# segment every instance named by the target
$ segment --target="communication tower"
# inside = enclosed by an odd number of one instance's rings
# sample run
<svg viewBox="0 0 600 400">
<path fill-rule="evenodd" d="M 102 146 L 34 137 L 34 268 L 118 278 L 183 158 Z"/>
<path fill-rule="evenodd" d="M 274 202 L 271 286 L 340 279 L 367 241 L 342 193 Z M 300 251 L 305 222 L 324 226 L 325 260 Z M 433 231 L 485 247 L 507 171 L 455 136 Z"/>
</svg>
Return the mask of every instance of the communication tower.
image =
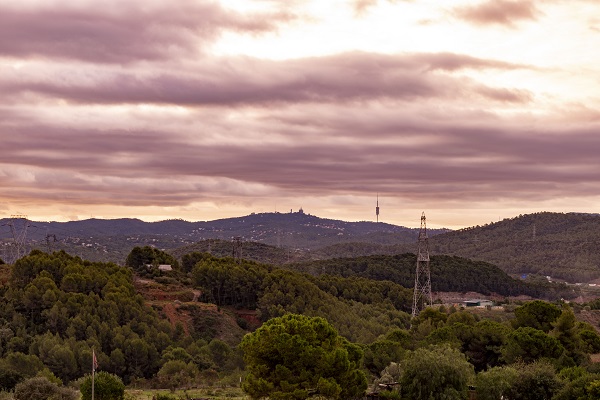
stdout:
<svg viewBox="0 0 600 400">
<path fill-rule="evenodd" d="M 433 304 L 431 290 L 430 265 L 429 267 L 430 261 L 428 245 L 428 238 L 426 230 L 426 219 L 424 211 L 421 217 L 421 225 L 418 238 L 418 245 L 416 271 L 412 311 L 412 317 L 416 316 L 426 307 Z"/>
<path fill-rule="evenodd" d="M 10 247 L 10 253 L 8 263 L 13 264 L 17 260 L 25 255 L 25 244 L 26 240 L 27 230 L 30 225 L 29 221 L 26 215 L 17 214 L 15 215 L 11 215 L 9 222 L 6 224 L 10 227 L 14 242 Z"/>
<path fill-rule="evenodd" d="M 378 219 L 380 210 L 378 202 L 378 193 L 377 195 L 376 212 L 376 220 L 378 224 Z"/>
</svg>

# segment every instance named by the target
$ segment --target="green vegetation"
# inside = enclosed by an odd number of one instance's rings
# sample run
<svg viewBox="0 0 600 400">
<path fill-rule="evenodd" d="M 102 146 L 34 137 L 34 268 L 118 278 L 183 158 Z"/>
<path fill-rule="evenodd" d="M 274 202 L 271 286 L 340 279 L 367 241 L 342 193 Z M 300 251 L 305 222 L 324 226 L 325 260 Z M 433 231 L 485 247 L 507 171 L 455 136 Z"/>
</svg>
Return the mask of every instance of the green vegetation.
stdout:
<svg viewBox="0 0 600 400">
<path fill-rule="evenodd" d="M 169 265 L 174 269 L 179 269 L 179 262 L 172 256 L 165 252 L 149 246 L 145 246 L 143 247 L 134 247 L 127 257 L 125 263 L 126 266 L 139 273 L 142 272 L 146 274 L 150 268 L 157 268 L 160 264 Z"/>
<path fill-rule="evenodd" d="M 242 382 L 247 394 L 258 399 L 267 393 L 274 398 L 303 398 L 315 394 L 341 399 L 359 397 L 365 390 L 364 382 L 388 384 L 402 382 L 400 391 L 393 385 L 386 387 L 381 396 L 389 398 L 464 398 L 468 386 L 475 384 L 483 399 L 501 395 L 508 399 L 543 398 L 593 398 L 600 389 L 599 369 L 589 355 L 600 351 L 600 336 L 592 316 L 600 306 L 600 299 L 580 306 L 539 300 L 510 304 L 503 310 L 474 310 L 442 305 L 422 311 L 418 317 L 410 319 L 414 255 L 376 256 L 290 264 L 288 268 L 196 252 L 183 257 L 180 267 L 167 274 L 148 273 L 147 264 L 169 263 L 171 256 L 157 249 L 139 247 L 130 253 L 130 267 L 86 261 L 59 251 L 52 254 L 34 251 L 11 266 L 2 266 L 5 275 L 0 291 L 0 391 L 0 399 L 12 398 L 25 389 L 25 383 L 69 400 L 72 393 L 64 387 L 78 382 L 85 397 L 94 348 L 99 364 L 98 379 L 107 375 L 121 386 L 169 389 L 171 398 L 185 398 L 181 391 L 192 387 L 239 386 Z M 510 278 L 491 264 L 444 256 L 432 258 L 432 279 L 440 287 L 461 291 L 484 291 L 506 295 L 530 293 L 541 289 Z"/>
<path fill-rule="evenodd" d="M 0 307 L 0 388 L 11 391 L 22 381 L 40 376 L 45 377 L 56 384 L 72 382 L 90 372 L 92 361 L 92 348 L 96 350 L 100 371 L 98 377 L 103 378 L 103 371 L 115 374 L 126 383 L 158 379 L 167 375 L 170 360 L 181 358 L 194 364 L 192 381 L 200 379 L 211 380 L 210 376 L 230 368 L 240 368 L 235 359 L 241 357 L 225 344 L 225 349 L 208 334 L 197 340 L 172 327 L 169 322 L 160 319 L 158 313 L 148 306 L 141 295 L 136 292 L 131 269 L 108 263 L 94 263 L 60 252 L 49 254 L 33 251 L 30 255 L 19 260 L 13 265 L 8 283 L 0 287 L 0 293 L 4 299 Z M 223 357 L 231 359 L 223 363 Z"/>
<path fill-rule="evenodd" d="M 95 374 L 94 381 L 94 399 L 101 400 L 123 400 L 125 393 L 125 386 L 120 378 L 117 376 L 104 371 L 100 371 Z M 92 400 L 92 375 L 86 375 L 81 381 L 80 385 L 81 399 L 84 400 Z"/>
<path fill-rule="evenodd" d="M 430 239 L 430 250 L 435 254 L 451 254 L 473 259 L 486 261 L 497 265 L 508 273 L 521 274 L 526 273 L 562 279 L 572 282 L 587 282 L 600 277 L 600 254 L 597 250 L 600 245 L 600 216 L 596 214 L 562 213 L 541 212 L 508 219 L 498 222 L 438 235 Z"/>
<path fill-rule="evenodd" d="M 242 237 L 244 258 L 258 262 L 276 265 L 334 258 L 362 257 L 373 255 L 393 255 L 416 251 L 417 230 L 380 223 L 335 221 L 298 213 L 263 213 L 242 217 L 206 222 L 191 222 L 176 220 L 147 223 L 135 219 L 74 221 L 67 223 L 36 223 L 39 232 L 31 234 L 32 243 L 39 249 L 47 250 L 43 233 L 48 231 L 57 234 L 58 241 L 49 244 L 52 250 L 60 249 L 89 260 L 122 263 L 133 248 L 149 246 L 168 252 L 179 260 L 186 254 L 208 252 L 219 258 L 232 255 L 231 237 Z M 494 264 L 509 274 L 544 278 L 548 276 L 573 282 L 589 282 L 600 277 L 600 255 L 596 250 L 600 245 L 600 216 L 596 214 L 562 213 L 540 212 L 455 231 L 429 229 L 431 255 L 453 255 Z"/>
<path fill-rule="evenodd" d="M 474 377 L 473 367 L 459 351 L 447 345 L 428 348 L 420 348 L 409 353 L 401 363 L 399 381 L 402 395 L 412 399 L 451 400 L 465 399 L 468 392 L 468 385 Z"/>
<path fill-rule="evenodd" d="M 439 255 L 431 257 L 430 268 L 431 272 L 432 290 L 438 292 L 467 292 L 472 291 L 487 295 L 494 293 L 505 296 L 514 296 L 522 294 L 554 300 L 561 298 L 571 298 L 575 295 L 572 289 L 563 284 L 550 285 L 545 280 L 543 284 L 532 285 L 512 278 L 495 265 L 480 261 L 474 261 L 459 257 Z M 323 260 L 291 264 L 287 268 L 313 275 L 325 274 L 344 277 L 360 277 L 377 281 L 383 281 L 387 280 L 408 288 L 414 286 L 416 255 L 409 253 L 405 253 L 391 256 L 385 255 Z"/>
<path fill-rule="evenodd" d="M 39 400 L 75 400 L 79 397 L 76 391 L 70 388 L 62 387 L 58 384 L 47 379 L 46 377 L 41 376 L 39 377 L 30 378 L 17 384 L 14 389 L 13 400 L 30 400 L 34 399 Z"/>
<path fill-rule="evenodd" d="M 280 399 L 303 399 L 315 395 L 333 399 L 350 399 L 361 395 L 366 390 L 367 382 L 365 374 L 359 369 L 362 356 L 362 352 L 359 347 L 350 343 L 338 335 L 334 328 L 321 318 L 312 318 L 299 315 L 289 314 L 282 317 L 271 319 L 255 332 L 246 336 L 241 344 L 248 372 L 243 388 L 253 399 L 267 398 Z"/>
</svg>

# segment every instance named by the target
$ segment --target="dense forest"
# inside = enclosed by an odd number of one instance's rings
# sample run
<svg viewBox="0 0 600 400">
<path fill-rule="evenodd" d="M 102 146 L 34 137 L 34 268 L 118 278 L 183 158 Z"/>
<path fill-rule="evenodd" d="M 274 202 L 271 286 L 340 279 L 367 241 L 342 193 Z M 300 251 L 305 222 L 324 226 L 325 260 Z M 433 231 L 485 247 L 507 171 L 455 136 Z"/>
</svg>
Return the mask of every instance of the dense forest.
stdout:
<svg viewBox="0 0 600 400">
<path fill-rule="evenodd" d="M 534 214 L 524 215 L 489 224 L 447 233 L 430 238 L 431 253 L 440 254 L 452 254 L 493 263 L 509 273 L 533 273 L 541 275 L 547 275 L 573 283 L 578 282 L 589 282 L 600 277 L 600 254 L 597 250 L 600 246 L 600 215 L 595 214 L 561 213 L 542 212 Z"/>
<path fill-rule="evenodd" d="M 580 368 L 577 377 L 586 376 L 586 386 L 599 370 L 590 358 L 590 354 L 600 352 L 600 338 L 594 325 L 576 320 L 576 315 L 585 308 L 589 314 L 600 307 L 597 301 L 571 307 L 555 300 L 567 286 L 563 285 L 545 285 L 554 300 L 507 304 L 503 310 L 462 310 L 460 306 L 441 305 L 424 311 L 415 320 L 410 317 L 415 256 L 411 254 L 316 261 L 279 266 L 197 252 L 185 254 L 178 260 L 168 253 L 149 247 L 135 247 L 129 255 L 125 266 L 86 261 L 63 252 L 46 253 L 36 250 L 11 265 L 2 265 L 0 324 L 0 390 L 11 391 L 21 382 L 40 377 L 67 385 L 76 383 L 90 371 L 93 350 L 98 358 L 99 369 L 118 376 L 127 384 L 167 388 L 234 383 L 244 376 L 247 365 L 240 344 L 244 333 L 250 333 L 259 325 L 291 314 L 322 318 L 343 338 L 344 348 L 353 349 L 353 365 L 361 369 L 370 382 L 404 379 L 393 364 L 409 363 L 419 351 L 434 351 L 439 360 L 460 355 L 474 371 L 471 379 L 496 371 L 547 362 L 556 382 L 555 394 L 573 385 L 574 376 L 558 373 L 571 368 Z M 542 288 L 509 277 L 493 265 L 450 256 L 435 256 L 431 263 L 433 290 L 471 291 L 508 296 L 538 293 Z M 139 282 L 187 289 L 186 293 L 197 292 L 198 296 L 181 296 L 172 301 L 151 301 L 147 295 L 138 291 Z M 176 322 L 168 314 L 168 308 L 186 317 Z M 243 316 L 256 315 L 259 324 L 252 324 Z M 167 263 L 173 266 L 173 271 L 159 270 L 158 266 Z M 223 329 L 226 319 L 237 326 Z M 438 346 L 450 346 L 451 351 Z"/>
<path fill-rule="evenodd" d="M 544 280 L 535 282 L 518 280 L 509 276 L 495 265 L 486 262 L 470 260 L 455 256 L 438 255 L 431 257 L 430 263 L 432 292 L 476 292 L 486 295 L 495 294 L 505 296 L 529 295 L 533 297 L 554 300 L 561 298 L 574 298 L 579 294 L 574 287 L 561 284 L 547 284 Z M 384 255 L 322 260 L 285 265 L 287 268 L 315 275 L 325 274 L 346 277 L 357 276 L 378 281 L 386 280 L 394 282 L 408 288 L 414 286 L 416 258 L 415 254 L 407 253 L 395 255 Z"/>
</svg>

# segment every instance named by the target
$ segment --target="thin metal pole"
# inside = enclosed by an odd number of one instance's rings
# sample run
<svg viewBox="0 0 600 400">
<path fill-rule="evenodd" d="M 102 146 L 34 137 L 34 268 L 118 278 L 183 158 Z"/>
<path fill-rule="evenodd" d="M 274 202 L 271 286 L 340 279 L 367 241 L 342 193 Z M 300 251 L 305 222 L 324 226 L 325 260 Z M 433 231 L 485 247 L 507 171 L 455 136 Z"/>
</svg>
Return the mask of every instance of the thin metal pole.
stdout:
<svg viewBox="0 0 600 400">
<path fill-rule="evenodd" d="M 95 373 L 96 365 L 95 351 L 93 348 L 92 363 L 92 394 L 91 399 L 94 400 Z"/>
</svg>

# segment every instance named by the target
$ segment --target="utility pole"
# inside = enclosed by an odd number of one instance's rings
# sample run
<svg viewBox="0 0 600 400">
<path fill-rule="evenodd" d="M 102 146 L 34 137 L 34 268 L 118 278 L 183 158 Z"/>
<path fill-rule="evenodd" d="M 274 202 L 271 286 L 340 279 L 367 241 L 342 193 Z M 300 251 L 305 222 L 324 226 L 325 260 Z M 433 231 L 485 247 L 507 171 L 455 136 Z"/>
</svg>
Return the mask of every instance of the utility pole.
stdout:
<svg viewBox="0 0 600 400">
<path fill-rule="evenodd" d="M 428 245 L 428 239 L 426 229 L 426 219 L 424 211 L 421 217 L 421 225 L 418 240 L 418 245 L 416 271 L 412 311 L 412 317 L 416 317 L 422 310 L 428 306 L 433 304 L 431 290 L 430 265 L 429 267 L 430 261 Z"/>
</svg>

